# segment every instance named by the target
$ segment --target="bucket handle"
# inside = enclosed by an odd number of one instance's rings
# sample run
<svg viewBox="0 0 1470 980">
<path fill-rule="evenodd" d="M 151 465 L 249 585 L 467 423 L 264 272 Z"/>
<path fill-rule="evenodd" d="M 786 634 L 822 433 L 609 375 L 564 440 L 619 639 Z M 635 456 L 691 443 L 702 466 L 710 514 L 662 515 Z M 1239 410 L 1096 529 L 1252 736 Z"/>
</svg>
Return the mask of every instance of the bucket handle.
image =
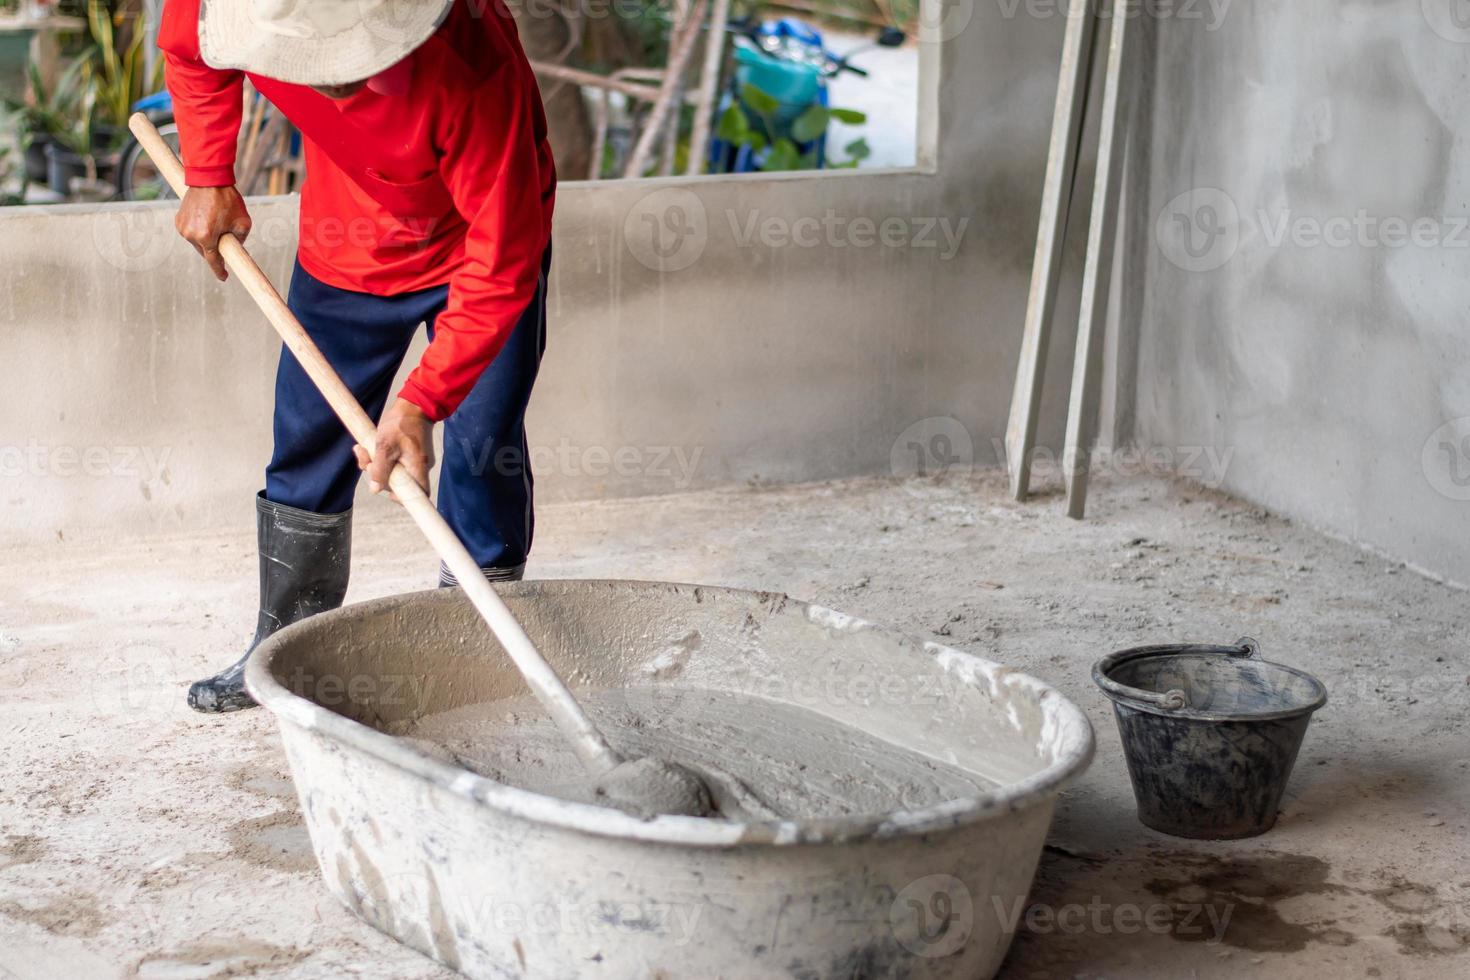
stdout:
<svg viewBox="0 0 1470 980">
<path fill-rule="evenodd" d="M 1174 688 L 1160 694 L 1138 690 L 1130 691 L 1128 696 L 1132 699 L 1149 703 L 1170 711 L 1178 711 L 1188 707 L 1188 700 L 1183 690 Z M 1259 642 L 1250 637 L 1245 636 L 1238 639 L 1231 649 L 1225 651 L 1228 656 L 1241 659 L 1251 659 L 1259 653 Z"/>
<path fill-rule="evenodd" d="M 1129 692 L 1129 699 L 1150 703 L 1167 710 L 1181 710 L 1189 706 L 1184 691 L 1176 688 L 1168 690 L 1162 694 L 1137 690 Z"/>
</svg>

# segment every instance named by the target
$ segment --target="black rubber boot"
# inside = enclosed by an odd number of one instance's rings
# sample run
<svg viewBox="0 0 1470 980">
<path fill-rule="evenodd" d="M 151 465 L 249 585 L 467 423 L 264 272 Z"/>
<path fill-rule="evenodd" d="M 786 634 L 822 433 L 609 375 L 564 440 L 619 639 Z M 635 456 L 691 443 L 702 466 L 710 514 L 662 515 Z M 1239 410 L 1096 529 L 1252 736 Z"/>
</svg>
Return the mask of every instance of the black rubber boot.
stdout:
<svg viewBox="0 0 1470 980">
<path fill-rule="evenodd" d="M 231 667 L 210 678 L 193 683 L 188 692 L 188 704 L 199 712 L 218 713 L 242 710 L 256 704 L 245 689 L 243 678 L 245 663 L 256 646 L 279 629 L 320 612 L 339 607 L 345 598 L 350 568 L 351 510 L 340 514 L 320 514 L 270 502 L 261 494 L 256 497 L 260 578 L 260 606 L 256 633 L 245 655 Z"/>
</svg>

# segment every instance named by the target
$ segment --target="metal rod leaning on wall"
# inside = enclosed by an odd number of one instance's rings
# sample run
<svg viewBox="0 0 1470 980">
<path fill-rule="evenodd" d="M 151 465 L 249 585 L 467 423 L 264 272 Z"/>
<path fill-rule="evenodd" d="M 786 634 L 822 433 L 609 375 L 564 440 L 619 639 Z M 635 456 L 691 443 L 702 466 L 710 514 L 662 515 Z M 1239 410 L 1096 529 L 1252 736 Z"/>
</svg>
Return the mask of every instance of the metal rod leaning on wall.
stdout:
<svg viewBox="0 0 1470 980">
<path fill-rule="evenodd" d="M 1032 452 L 1035 444 L 1047 350 L 1054 311 L 1072 187 L 1081 137 L 1085 93 L 1090 75 L 1092 39 L 1096 26 L 1097 0 L 1070 0 L 1060 69 L 1023 336 L 1005 441 L 1012 497 L 1023 501 L 1028 494 Z"/>
<path fill-rule="evenodd" d="M 1100 121 L 1097 160 L 1079 312 L 1072 382 L 1062 464 L 1067 493 L 1066 515 L 1080 520 L 1085 514 L 1091 443 L 1096 434 L 1102 346 L 1106 321 L 1122 166 L 1124 100 L 1122 90 L 1129 77 L 1126 49 L 1128 17 L 1115 14 L 1110 21 L 1110 37 Z"/>
</svg>

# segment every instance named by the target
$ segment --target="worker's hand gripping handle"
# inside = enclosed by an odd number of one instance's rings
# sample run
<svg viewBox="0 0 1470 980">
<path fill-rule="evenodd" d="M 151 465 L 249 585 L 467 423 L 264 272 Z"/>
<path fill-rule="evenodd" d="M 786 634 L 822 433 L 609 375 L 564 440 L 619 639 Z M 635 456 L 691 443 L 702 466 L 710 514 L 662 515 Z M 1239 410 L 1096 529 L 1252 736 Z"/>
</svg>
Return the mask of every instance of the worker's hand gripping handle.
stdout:
<svg viewBox="0 0 1470 980">
<path fill-rule="evenodd" d="M 388 485 L 415 521 L 527 680 L 528 684 L 562 730 L 589 769 L 597 773 L 611 770 L 622 761 L 592 724 L 550 665 L 544 660 L 463 545 L 419 485 L 399 463 L 391 473 Z M 371 454 L 376 442 L 376 426 L 288 308 L 282 298 L 239 241 L 228 232 L 219 239 L 218 248 L 225 265 L 253 297 L 284 342 L 358 444 Z M 128 126 L 176 194 L 183 197 L 187 189 L 182 163 L 143 113 L 134 113 Z"/>
<path fill-rule="evenodd" d="M 371 451 L 376 442 L 376 427 L 289 310 L 282 298 L 242 245 L 233 235 L 226 233 L 219 239 L 218 248 L 226 265 L 257 302 L 272 324 L 357 442 Z M 182 198 L 187 190 L 183 166 L 149 119 L 143 113 L 135 113 L 128 123 L 132 132 L 177 195 Z M 396 494 L 400 488 L 395 482 L 392 488 Z"/>
</svg>

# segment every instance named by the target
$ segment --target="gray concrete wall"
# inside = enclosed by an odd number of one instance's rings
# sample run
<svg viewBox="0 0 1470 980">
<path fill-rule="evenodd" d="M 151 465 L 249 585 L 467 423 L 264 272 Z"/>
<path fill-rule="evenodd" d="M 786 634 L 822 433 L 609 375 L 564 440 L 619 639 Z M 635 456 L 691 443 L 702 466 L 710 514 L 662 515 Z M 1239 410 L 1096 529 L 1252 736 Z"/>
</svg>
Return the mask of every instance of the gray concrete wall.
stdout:
<svg viewBox="0 0 1470 980">
<path fill-rule="evenodd" d="M 961 1 L 931 20 L 930 114 L 921 123 L 921 170 L 565 186 L 559 202 L 549 350 L 530 418 L 542 494 L 559 499 L 659 492 L 731 482 L 821 479 L 914 466 L 909 444 L 949 446 L 951 454 L 988 463 L 1004 427 L 1022 323 L 1063 20 L 1054 7 Z M 0 212 L 0 324 L 10 377 L 0 420 L 0 544 L 246 523 L 269 451 L 270 386 L 277 351 L 268 330 L 238 286 L 215 284 L 172 232 L 167 204 Z M 292 250 L 294 201 L 254 203 L 253 250 L 284 287 Z M 1046 431 L 1059 431 L 1071 337 L 1059 330 Z M 650 248 L 648 219 L 663 229 L 662 252 Z"/>
<path fill-rule="evenodd" d="M 1154 24 L 1153 135 L 1140 235 L 1149 236 L 1139 338 L 1137 434 L 1142 443 L 1165 448 L 1225 489 L 1463 583 L 1470 582 L 1470 201 L 1470 21 L 1455 20 L 1456 0 L 1295 0 L 1231 4 L 1216 24 L 1174 17 Z M 1208 447 L 1216 457 L 1189 459 L 1195 447 Z"/>
</svg>

